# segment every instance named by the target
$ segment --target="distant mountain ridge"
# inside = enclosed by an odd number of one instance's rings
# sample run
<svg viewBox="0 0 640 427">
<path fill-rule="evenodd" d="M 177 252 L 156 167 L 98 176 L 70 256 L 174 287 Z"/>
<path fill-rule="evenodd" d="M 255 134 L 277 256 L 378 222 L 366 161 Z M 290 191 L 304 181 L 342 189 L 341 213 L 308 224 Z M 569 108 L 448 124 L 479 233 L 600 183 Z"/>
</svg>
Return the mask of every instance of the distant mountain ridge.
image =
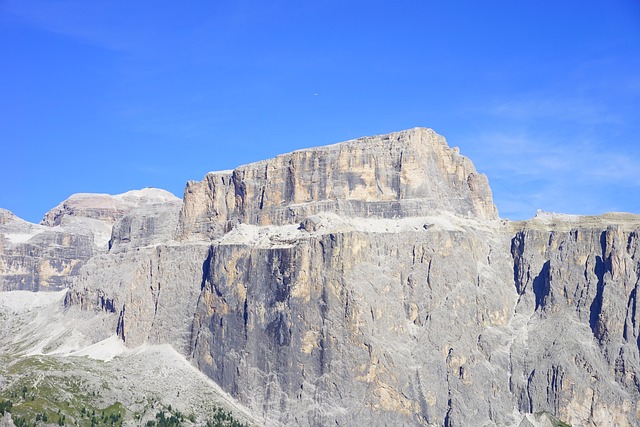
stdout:
<svg viewBox="0 0 640 427">
<path fill-rule="evenodd" d="M 130 227 L 137 217 L 144 216 L 148 224 L 140 225 L 149 228 L 157 225 L 163 228 L 162 234 L 156 230 L 140 233 L 139 237 L 147 235 L 157 239 L 172 234 L 177 222 L 176 214 L 181 207 L 181 200 L 165 190 L 149 188 L 127 192 L 119 195 L 95 194 L 75 194 L 45 214 L 40 224 L 33 224 L 23 220 L 6 210 L 0 210 L 0 290 L 44 290 L 57 291 L 69 286 L 72 277 L 78 274 L 82 265 L 93 256 L 106 251 L 126 239 L 119 233 L 119 241 L 113 236 L 114 226 L 121 228 Z"/>
<path fill-rule="evenodd" d="M 529 221 L 511 222 L 499 218 L 486 177 L 478 173 L 472 163 L 431 129 L 419 128 L 286 154 L 229 171 L 208 173 L 201 182 L 188 182 L 182 201 L 161 190 L 147 189 L 116 196 L 74 195 L 46 215 L 42 225 L 27 224 L 6 211 L 0 212 L 0 289 L 53 290 L 69 288 L 64 300 L 65 311 L 103 317 L 102 335 L 116 334 L 127 348 L 168 343 L 267 425 L 496 425 L 547 425 L 557 418 L 574 425 L 637 425 L 640 421 L 640 326 L 638 294 L 640 283 L 640 215 L 616 214 L 588 217 L 541 213 Z"/>
</svg>

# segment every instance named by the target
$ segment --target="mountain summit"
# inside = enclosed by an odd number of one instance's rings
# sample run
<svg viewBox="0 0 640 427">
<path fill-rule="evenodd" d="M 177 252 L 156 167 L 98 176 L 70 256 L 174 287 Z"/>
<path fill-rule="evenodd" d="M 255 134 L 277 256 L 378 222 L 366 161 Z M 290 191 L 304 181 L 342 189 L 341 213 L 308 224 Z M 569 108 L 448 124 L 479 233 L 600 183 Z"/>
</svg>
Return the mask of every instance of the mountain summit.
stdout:
<svg viewBox="0 0 640 427">
<path fill-rule="evenodd" d="M 208 173 L 202 182 L 189 182 L 186 186 L 181 221 L 183 236 L 218 237 L 233 223 L 260 225 L 280 225 L 302 221 L 305 217 L 321 212 L 331 212 L 341 215 L 362 218 L 400 218 L 449 212 L 459 216 L 481 219 L 497 219 L 497 213 L 486 177 L 478 173 L 470 160 L 459 154 L 458 148 L 450 149 L 444 138 L 430 129 L 415 128 L 406 131 L 358 139 L 328 146 L 297 151 L 271 159 L 239 167 L 233 171 Z"/>
</svg>

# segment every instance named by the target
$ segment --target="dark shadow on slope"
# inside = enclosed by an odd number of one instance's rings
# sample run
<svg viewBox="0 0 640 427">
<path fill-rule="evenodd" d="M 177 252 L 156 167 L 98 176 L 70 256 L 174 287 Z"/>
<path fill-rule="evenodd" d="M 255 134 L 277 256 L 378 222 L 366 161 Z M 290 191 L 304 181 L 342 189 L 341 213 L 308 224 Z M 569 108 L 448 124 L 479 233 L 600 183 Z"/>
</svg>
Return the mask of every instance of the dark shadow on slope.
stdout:
<svg viewBox="0 0 640 427">
<path fill-rule="evenodd" d="M 603 300 L 604 278 L 607 267 L 603 258 L 606 252 L 606 231 L 601 234 L 600 240 L 602 252 L 602 256 L 596 256 L 596 265 L 594 269 L 594 272 L 597 278 L 597 284 L 596 295 L 590 307 L 590 321 L 589 321 L 592 332 L 595 338 L 601 340 L 602 336 L 602 332 L 600 329 L 599 318 L 602 308 Z"/>
<path fill-rule="evenodd" d="M 523 263 L 522 256 L 524 252 L 524 243 L 525 237 L 523 232 L 519 232 L 511 239 L 511 255 L 513 259 L 513 275 L 514 285 L 519 296 L 524 293 L 524 289 L 525 283 L 523 283 L 523 279 L 524 275 L 521 269 L 523 268 L 522 263 Z"/>
<path fill-rule="evenodd" d="M 624 328 L 623 331 L 623 339 L 628 342 L 630 336 L 632 336 L 635 329 L 636 319 L 636 309 L 635 311 L 636 303 L 637 287 L 631 291 L 627 303 Z"/>
<path fill-rule="evenodd" d="M 550 261 L 546 261 L 543 266 L 539 274 L 534 278 L 533 285 L 533 291 L 535 295 L 536 301 L 536 305 L 535 310 L 537 310 L 544 307 L 546 299 L 550 292 Z"/>
<path fill-rule="evenodd" d="M 201 291 L 205 288 L 207 281 L 211 276 L 211 265 L 214 254 L 214 245 L 209 248 L 208 254 L 202 265 L 202 270 Z"/>
</svg>

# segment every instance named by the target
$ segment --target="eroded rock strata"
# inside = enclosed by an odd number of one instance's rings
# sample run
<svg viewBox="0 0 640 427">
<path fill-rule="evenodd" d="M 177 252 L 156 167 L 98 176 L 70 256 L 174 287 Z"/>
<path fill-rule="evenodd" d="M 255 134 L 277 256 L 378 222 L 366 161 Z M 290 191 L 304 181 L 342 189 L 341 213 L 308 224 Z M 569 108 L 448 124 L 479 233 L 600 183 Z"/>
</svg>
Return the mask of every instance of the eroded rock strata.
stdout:
<svg viewBox="0 0 640 427">
<path fill-rule="evenodd" d="M 411 130 L 380 136 L 359 139 L 329 146 L 297 151 L 264 161 L 242 166 L 232 171 L 209 173 L 202 182 L 189 182 L 185 190 L 184 202 L 180 217 L 180 237 L 184 239 L 201 238 L 218 238 L 237 224 L 262 225 L 280 225 L 297 223 L 309 216 L 322 212 L 333 212 L 354 218 L 400 218 L 433 214 L 439 212 L 451 212 L 460 216 L 481 219 L 496 219 L 497 215 L 486 176 L 478 174 L 469 159 L 459 154 L 459 150 L 449 148 L 444 138 L 429 129 L 417 128 Z"/>
<path fill-rule="evenodd" d="M 551 415 L 575 425 L 637 425 L 640 421 L 640 331 L 637 294 L 640 275 L 640 217 L 628 214 L 582 217 L 541 213 L 528 222 L 500 221 L 485 177 L 433 130 L 416 129 L 291 153 L 226 172 L 209 173 L 202 182 L 188 182 L 181 206 L 170 200 L 133 209 L 112 220 L 109 242 L 105 250 L 91 252 L 70 277 L 71 287 L 64 302 L 68 308 L 110 313 L 110 327 L 131 347 L 146 343 L 170 343 L 268 425 L 543 425 Z M 48 219 L 47 226 L 54 226 L 60 209 Z"/>
<path fill-rule="evenodd" d="M 143 189 L 114 196 L 103 194 L 75 194 L 46 214 L 39 225 L 26 222 L 7 210 L 0 209 L 0 290 L 58 291 L 69 286 L 84 264 L 95 255 L 105 253 L 115 245 L 117 249 L 133 240 L 136 246 L 151 245 L 166 241 L 174 234 L 177 222 L 177 213 L 182 205 L 179 199 L 167 191 L 155 189 Z"/>
</svg>

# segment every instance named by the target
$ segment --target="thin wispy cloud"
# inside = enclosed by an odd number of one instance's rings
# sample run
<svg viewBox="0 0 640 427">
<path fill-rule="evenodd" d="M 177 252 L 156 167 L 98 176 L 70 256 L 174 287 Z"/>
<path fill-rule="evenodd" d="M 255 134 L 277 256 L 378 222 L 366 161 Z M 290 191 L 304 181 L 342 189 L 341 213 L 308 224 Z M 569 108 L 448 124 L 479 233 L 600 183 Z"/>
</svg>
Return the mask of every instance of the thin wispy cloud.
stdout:
<svg viewBox="0 0 640 427">
<path fill-rule="evenodd" d="M 4 15 L 4 19 L 36 27 L 61 35 L 73 38 L 88 44 L 109 50 L 126 51 L 133 49 L 136 45 L 137 37 L 124 25 L 120 24 L 117 32 L 111 25 L 105 25 L 105 18 L 112 14 L 108 3 L 101 3 L 69 1 L 58 1 L 54 2 L 33 0 L 29 1 L 9 0 L 2 3 L 1 7 Z"/>
<path fill-rule="evenodd" d="M 621 206 L 615 199 L 619 194 L 632 191 L 636 194 L 640 191 L 640 177 L 636 166 L 640 161 L 640 153 L 628 150 L 623 152 L 606 144 L 580 140 L 571 141 L 561 140 L 548 135 L 535 136 L 523 131 L 511 133 L 485 133 L 467 141 L 467 145 L 478 147 L 472 158 L 481 170 L 489 171 L 489 178 L 498 204 L 503 215 L 519 219 L 532 216 L 536 209 L 564 212 L 588 214 L 599 213 Z"/>
<path fill-rule="evenodd" d="M 604 124 L 621 123 L 621 118 L 607 111 L 605 107 L 594 102 L 587 98 L 553 97 L 537 96 L 533 97 L 516 99 L 499 102 L 485 110 L 489 114 L 499 117 L 524 121 L 544 119 L 560 120 L 592 125 L 597 124 Z"/>
</svg>

